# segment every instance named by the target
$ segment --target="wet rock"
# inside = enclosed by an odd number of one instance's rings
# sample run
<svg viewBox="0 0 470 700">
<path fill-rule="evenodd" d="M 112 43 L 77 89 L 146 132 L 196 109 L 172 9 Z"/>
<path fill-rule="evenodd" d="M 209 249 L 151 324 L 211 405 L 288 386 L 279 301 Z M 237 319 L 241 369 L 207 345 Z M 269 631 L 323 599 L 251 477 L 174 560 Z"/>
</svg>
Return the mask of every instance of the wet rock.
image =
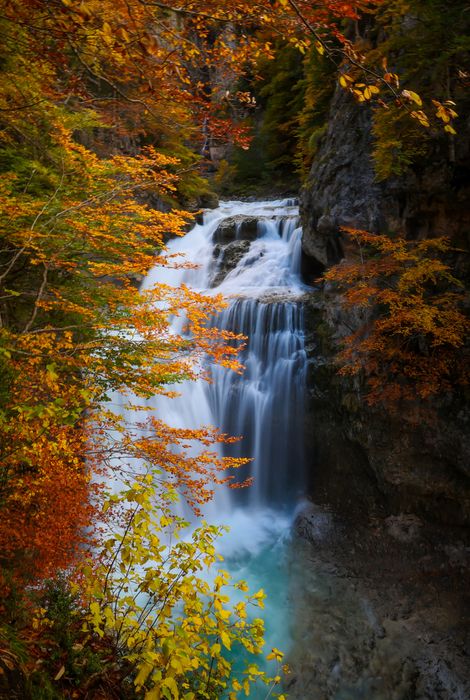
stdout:
<svg viewBox="0 0 470 700">
<path fill-rule="evenodd" d="M 305 295 L 296 293 L 291 291 L 287 291 L 283 288 L 279 289 L 274 288 L 272 291 L 266 292 L 259 296 L 258 299 L 259 302 L 268 304 L 285 303 L 303 303 Z"/>
<path fill-rule="evenodd" d="M 220 285 L 228 274 L 233 270 L 248 251 L 250 247 L 250 241 L 246 240 L 235 240 L 223 246 L 219 244 L 214 247 L 213 258 L 214 256 L 214 272 L 210 287 L 216 287 Z"/>
<path fill-rule="evenodd" d="M 468 642 L 466 573 L 453 568 L 452 561 L 462 562 L 466 551 L 463 543 L 448 548 L 455 539 L 455 531 L 443 533 L 441 527 L 419 521 L 404 514 L 393 519 L 367 518 L 359 522 L 352 513 L 347 518 L 315 502 L 302 507 L 296 518 L 291 553 L 291 597 L 295 602 L 292 624 L 293 644 L 288 660 L 293 673 L 287 686 L 291 700 L 322 699 L 329 700 L 462 700 L 470 696 L 470 680 L 465 650 Z M 420 563 L 424 555 L 427 559 L 427 568 L 424 572 Z M 420 536 L 407 537 L 415 527 Z"/>
<path fill-rule="evenodd" d="M 330 534 L 334 526 L 332 514 L 324 509 L 316 506 L 312 503 L 307 503 L 302 509 L 295 519 L 293 527 L 296 534 L 300 537 L 312 543 L 319 540 L 322 541 Z"/>
<path fill-rule="evenodd" d="M 423 525 L 422 521 L 414 515 L 408 514 L 402 514 L 395 516 L 390 516 L 384 520 L 389 534 L 400 542 L 409 542 L 419 538 L 421 529 Z"/>
<path fill-rule="evenodd" d="M 216 243 L 225 244 L 237 240 L 252 241 L 256 239 L 258 235 L 258 225 L 259 217 L 251 217 L 239 215 L 225 219 L 221 222 L 214 233 L 213 240 Z"/>
</svg>

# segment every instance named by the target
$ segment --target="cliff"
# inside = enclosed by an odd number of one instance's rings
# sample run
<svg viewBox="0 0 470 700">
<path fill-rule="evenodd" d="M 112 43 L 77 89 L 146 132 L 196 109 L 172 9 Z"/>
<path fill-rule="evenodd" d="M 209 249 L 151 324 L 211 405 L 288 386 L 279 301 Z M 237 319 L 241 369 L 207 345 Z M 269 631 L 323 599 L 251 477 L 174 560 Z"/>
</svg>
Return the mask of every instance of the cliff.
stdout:
<svg viewBox="0 0 470 700">
<path fill-rule="evenodd" d="M 306 429 L 311 501 L 297 516 L 293 549 L 293 595 L 296 602 L 294 642 L 289 659 L 293 672 L 288 691 L 293 700 L 367 697 L 376 700 L 458 700 L 469 695 L 468 654 L 468 526 L 470 519 L 470 411 L 467 397 L 462 389 L 432 402 L 432 421 L 411 422 L 405 415 L 366 405 L 363 380 L 339 375 L 333 362 L 342 338 L 358 327 L 364 317 L 358 308 L 345 310 L 338 291 L 330 284 L 316 285 L 306 304 L 306 343 L 309 359 Z M 312 168 L 300 197 L 303 232 L 304 273 L 310 282 L 341 259 L 351 260 L 354 254 L 341 226 L 360 228 L 379 233 L 401 232 L 409 240 L 447 235 L 460 251 L 451 261 L 461 278 L 468 278 L 469 210 L 469 123 L 463 123 L 454 144 L 440 138 L 432 145 L 432 157 L 396 177 L 379 182 L 374 167 L 371 111 L 354 103 L 344 91 L 337 90 L 332 100 L 327 129 L 318 146 Z"/>
<path fill-rule="evenodd" d="M 332 362 L 340 340 L 358 324 L 358 312 L 343 310 L 338 294 L 327 284 L 311 295 L 309 341 L 311 357 L 309 407 L 307 422 L 313 493 L 342 508 L 382 508 L 388 513 L 409 512 L 454 525 L 468 524 L 470 517 L 470 409 L 462 394 L 433 403 L 434 421 L 416 425 L 399 416 L 368 407 L 363 400 L 363 388 L 359 381 L 338 377 Z M 430 160 L 409 169 L 403 176 L 377 182 L 372 155 L 373 141 L 370 109 L 357 105 L 343 90 L 337 90 L 333 98 L 326 133 L 319 145 L 310 174 L 301 194 L 303 232 L 304 269 L 313 276 L 352 254 L 340 227 L 347 226 L 380 233 L 401 232 L 410 240 L 446 234 L 461 251 L 453 262 L 463 276 L 468 273 L 468 247 L 470 236 L 470 214 L 467 203 L 470 192 L 469 142 L 470 130 L 465 122 L 450 150 L 448 139 L 436 139 Z"/>
</svg>

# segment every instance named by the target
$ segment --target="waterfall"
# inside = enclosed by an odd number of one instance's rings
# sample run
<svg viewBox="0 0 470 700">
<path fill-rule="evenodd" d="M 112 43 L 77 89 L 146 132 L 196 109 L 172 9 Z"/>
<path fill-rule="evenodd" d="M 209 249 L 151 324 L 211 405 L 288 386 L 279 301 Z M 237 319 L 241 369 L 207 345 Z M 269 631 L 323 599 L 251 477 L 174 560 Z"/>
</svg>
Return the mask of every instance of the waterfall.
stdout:
<svg viewBox="0 0 470 700">
<path fill-rule="evenodd" d="M 146 405 L 168 424 L 178 428 L 199 428 L 204 425 L 213 425 L 229 435 L 242 436 L 240 442 L 219 446 L 227 455 L 253 458 L 238 477 L 253 476 L 253 486 L 242 489 L 218 488 L 214 499 L 203 511 L 210 523 L 229 526 L 229 532 L 218 542 L 218 550 L 224 559 L 223 567 L 236 579 L 244 579 L 252 592 L 263 588 L 268 596 L 264 613 L 266 649 L 277 647 L 288 652 L 290 641 L 289 622 L 291 618 L 287 557 L 291 518 L 305 484 L 302 432 L 306 374 L 306 356 L 304 345 L 302 298 L 306 290 L 300 278 L 301 233 L 296 202 L 291 200 L 253 203 L 227 202 L 205 215 L 204 220 L 182 238 L 171 241 L 168 247 L 171 254 L 184 254 L 186 260 L 198 265 L 197 269 L 152 269 L 144 283 L 144 289 L 162 282 L 176 287 L 182 284 L 207 294 L 224 294 L 228 307 L 214 317 L 213 326 L 247 336 L 239 357 L 245 369 L 241 375 L 217 365 L 208 367 L 212 381 L 183 382 L 174 388 L 181 394 L 176 398 L 154 397 Z M 262 688 L 251 692 L 251 700 L 264 700 L 267 690 Z M 173 331 L 182 332 L 184 320 L 176 318 Z M 276 675 L 275 661 L 266 662 L 266 671 Z"/>
<path fill-rule="evenodd" d="M 178 388 L 182 396 L 169 400 L 159 397 L 155 402 L 155 411 L 168 423 L 176 427 L 196 428 L 208 423 L 233 436 L 242 436 L 241 441 L 223 448 L 228 455 L 252 458 L 252 462 L 240 471 L 240 480 L 253 476 L 253 486 L 248 489 L 231 490 L 219 495 L 211 513 L 239 506 L 282 508 L 292 506 L 301 493 L 304 485 L 304 468 L 302 436 L 306 356 L 304 351 L 302 296 L 305 290 L 300 278 L 300 235 L 297 206 L 294 199 L 255 203 L 227 202 L 205 215 L 204 221 L 182 238 L 169 243 L 169 253 L 183 253 L 188 261 L 198 263 L 198 269 L 176 270 L 152 269 L 144 284 L 145 288 L 161 282 L 177 286 L 182 283 L 205 293 L 221 293 L 229 299 L 229 306 L 212 321 L 217 327 L 245 335 L 247 339 L 239 357 L 245 368 L 242 376 L 219 366 L 210 367 L 213 383 L 188 382 Z M 182 320 L 176 320 L 175 332 L 180 330 Z"/>
</svg>

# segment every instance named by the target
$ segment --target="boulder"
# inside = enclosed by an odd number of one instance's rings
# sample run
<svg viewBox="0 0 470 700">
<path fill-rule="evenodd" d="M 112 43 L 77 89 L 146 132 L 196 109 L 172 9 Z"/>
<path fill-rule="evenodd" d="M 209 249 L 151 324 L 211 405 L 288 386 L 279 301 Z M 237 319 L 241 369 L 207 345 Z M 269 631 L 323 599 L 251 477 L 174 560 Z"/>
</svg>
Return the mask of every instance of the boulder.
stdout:
<svg viewBox="0 0 470 700">
<path fill-rule="evenodd" d="M 225 244 L 237 240 L 252 241 L 256 239 L 258 235 L 258 218 L 254 217 L 248 217 L 239 215 L 227 218 L 220 223 L 213 236 L 214 243 Z"/>
<path fill-rule="evenodd" d="M 211 283 L 211 287 L 216 287 L 220 285 L 228 274 L 235 268 L 243 257 L 248 251 L 250 247 L 250 241 L 246 240 L 235 240 L 223 246 L 219 244 L 215 246 L 213 254 L 214 258 L 214 274 Z"/>
</svg>

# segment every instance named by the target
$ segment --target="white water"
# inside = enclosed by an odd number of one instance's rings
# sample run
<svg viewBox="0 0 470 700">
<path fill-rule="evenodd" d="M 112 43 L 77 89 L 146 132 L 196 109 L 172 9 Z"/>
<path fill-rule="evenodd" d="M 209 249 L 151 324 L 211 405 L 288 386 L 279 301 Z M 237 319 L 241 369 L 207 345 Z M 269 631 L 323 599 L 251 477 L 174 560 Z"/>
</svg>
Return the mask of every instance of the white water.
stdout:
<svg viewBox="0 0 470 700">
<path fill-rule="evenodd" d="M 291 204 L 292 199 L 260 203 L 228 202 L 206 215 L 204 225 L 198 225 L 183 238 L 172 241 L 168 246 L 170 254 L 182 253 L 187 261 L 198 264 L 198 269 L 170 269 L 154 268 L 144 281 L 144 289 L 162 282 L 176 286 L 183 283 L 196 290 L 208 293 L 221 293 L 231 299 L 229 306 L 214 319 L 214 326 L 247 336 L 246 346 L 240 354 L 240 359 L 245 368 L 243 377 L 218 366 L 212 366 L 213 383 L 188 382 L 178 387 L 181 396 L 176 399 L 157 398 L 154 405 L 157 412 L 169 424 L 176 427 L 197 428 L 203 425 L 214 425 L 230 435 L 242 435 L 244 440 L 226 449 L 229 455 L 254 458 L 240 477 L 254 476 L 254 485 L 248 490 L 217 494 L 220 502 L 215 508 L 215 514 L 223 510 L 225 514 L 240 502 L 251 505 L 254 510 L 267 506 L 285 509 L 292 506 L 300 495 L 304 484 L 302 440 L 302 424 L 305 377 L 305 354 L 303 340 L 303 312 L 299 299 L 306 290 L 300 279 L 300 234 L 297 207 Z M 217 287 L 211 289 L 211 281 L 217 273 L 223 249 L 218 255 L 212 238 L 224 219 L 239 215 L 259 218 L 258 235 L 236 266 Z M 185 319 L 177 318 L 173 331 L 180 332 Z"/>
<path fill-rule="evenodd" d="M 231 298 L 229 306 L 214 319 L 214 325 L 247 336 L 248 340 L 240 358 L 246 369 L 242 376 L 218 366 L 211 367 L 213 382 L 187 382 L 177 387 L 181 397 L 169 399 L 159 396 L 150 402 L 152 410 L 173 427 L 190 428 L 212 425 L 231 435 L 244 435 L 240 442 L 225 447 L 226 454 L 253 458 L 240 477 L 254 476 L 254 485 L 247 489 L 220 489 L 205 515 L 212 523 L 228 525 L 231 531 L 218 546 L 225 560 L 224 567 L 236 578 L 246 579 L 252 591 L 264 588 L 268 596 L 263 616 L 267 625 L 267 653 L 272 646 L 285 649 L 289 639 L 288 624 L 287 576 L 284 555 L 291 517 L 304 485 L 302 437 L 305 366 L 302 307 L 299 299 L 306 290 L 300 279 L 300 232 L 297 207 L 289 200 L 259 203 L 227 202 L 205 216 L 204 225 L 198 225 L 182 238 L 172 241 L 168 247 L 171 254 L 184 254 L 186 260 L 198 264 L 198 269 L 152 269 L 144 283 L 144 290 L 162 282 L 177 287 L 183 283 L 198 291 L 223 294 Z M 211 289 L 211 281 L 217 273 L 224 254 L 224 247 L 214 245 L 213 237 L 221 222 L 230 217 L 240 215 L 259 218 L 257 235 L 243 256 L 218 287 Z M 181 333 L 183 320 L 175 319 L 174 332 Z M 243 235 L 238 226 L 236 239 Z M 259 696 L 265 697 L 266 689 Z"/>
</svg>

